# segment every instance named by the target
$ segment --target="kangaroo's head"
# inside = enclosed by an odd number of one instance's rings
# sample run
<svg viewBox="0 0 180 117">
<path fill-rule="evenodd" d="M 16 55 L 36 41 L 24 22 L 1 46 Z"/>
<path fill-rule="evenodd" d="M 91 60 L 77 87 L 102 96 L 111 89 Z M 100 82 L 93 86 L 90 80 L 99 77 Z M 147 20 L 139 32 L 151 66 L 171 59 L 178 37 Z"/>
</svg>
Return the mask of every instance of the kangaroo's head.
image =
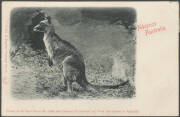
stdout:
<svg viewBox="0 0 180 117">
<path fill-rule="evenodd" d="M 37 32 L 41 32 L 45 33 L 54 31 L 54 29 L 51 23 L 51 20 L 49 16 L 47 17 L 46 17 L 41 21 L 40 22 L 40 23 L 36 25 L 33 29 L 33 31 Z"/>
</svg>

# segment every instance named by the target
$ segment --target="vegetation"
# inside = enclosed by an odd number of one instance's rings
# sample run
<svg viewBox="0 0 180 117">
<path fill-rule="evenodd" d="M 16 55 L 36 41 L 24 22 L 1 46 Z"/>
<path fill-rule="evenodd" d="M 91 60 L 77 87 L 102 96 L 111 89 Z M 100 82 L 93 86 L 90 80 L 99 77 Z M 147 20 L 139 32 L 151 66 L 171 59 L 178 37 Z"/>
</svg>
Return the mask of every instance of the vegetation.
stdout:
<svg viewBox="0 0 180 117">
<path fill-rule="evenodd" d="M 90 18 L 91 12 L 89 14 L 81 9 L 73 9 L 69 10 L 63 9 L 55 9 L 43 8 L 43 11 L 50 15 L 53 23 L 55 27 L 56 33 L 62 38 L 72 43 L 82 54 L 84 56 L 86 68 L 86 75 L 89 82 L 93 84 L 100 85 L 114 85 L 122 82 L 126 80 L 130 80 L 130 83 L 124 86 L 117 89 L 111 89 L 101 90 L 101 92 L 88 92 L 83 90 L 79 85 L 75 83 L 73 84 L 75 92 L 75 96 L 70 96 L 64 89 L 62 73 L 62 70 L 57 68 L 57 66 L 49 67 L 47 61 L 47 54 L 44 48 L 42 40 L 42 34 L 38 34 L 31 31 L 32 27 L 40 20 L 36 17 L 39 13 L 39 9 L 30 9 L 16 9 L 12 12 L 11 19 L 11 52 L 11 66 L 12 88 L 11 88 L 13 97 L 20 99 L 55 98 L 60 98 L 67 99 L 71 98 L 76 99 L 76 98 L 87 99 L 92 99 L 119 98 L 130 98 L 135 96 L 134 75 L 135 71 L 135 36 L 134 32 L 130 33 L 126 26 L 117 24 L 118 23 L 112 23 L 112 19 L 104 18 L 96 18 L 99 16 L 95 16 Z M 129 27 L 130 26 L 134 25 L 135 19 L 129 23 Z M 118 75 L 114 70 L 115 69 L 121 70 Z M 114 61 L 115 59 L 120 61 L 116 62 Z M 115 63 L 118 68 L 114 67 Z"/>
</svg>

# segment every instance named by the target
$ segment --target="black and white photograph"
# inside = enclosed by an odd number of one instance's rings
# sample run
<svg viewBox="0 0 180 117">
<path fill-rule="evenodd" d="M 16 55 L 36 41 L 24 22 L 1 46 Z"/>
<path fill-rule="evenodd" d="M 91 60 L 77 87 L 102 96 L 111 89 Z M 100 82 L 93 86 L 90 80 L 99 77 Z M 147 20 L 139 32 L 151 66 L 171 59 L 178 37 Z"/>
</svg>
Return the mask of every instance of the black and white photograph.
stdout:
<svg viewBox="0 0 180 117">
<path fill-rule="evenodd" d="M 174 116 L 178 116 L 179 88 L 179 58 L 178 60 L 179 52 L 179 9 L 178 2 L 167 2 L 119 1 L 89 1 L 85 2 L 77 1 L 44 1 L 2 1 L 1 24 L 1 94 L 1 111 L 3 116 Z"/>
<path fill-rule="evenodd" d="M 121 98 L 132 98 L 136 95 L 135 85 L 136 55 L 136 9 L 127 7 L 113 8 L 105 8 L 107 7 L 100 8 L 96 7 L 92 8 L 38 8 L 34 7 L 32 8 L 15 8 L 11 11 L 10 22 L 10 36 L 11 46 L 10 50 L 11 68 L 11 75 L 12 81 L 11 92 L 13 97 L 19 99 L 39 99 L 37 98 L 46 99 L 52 98 L 67 99 L 98 99 Z"/>
</svg>

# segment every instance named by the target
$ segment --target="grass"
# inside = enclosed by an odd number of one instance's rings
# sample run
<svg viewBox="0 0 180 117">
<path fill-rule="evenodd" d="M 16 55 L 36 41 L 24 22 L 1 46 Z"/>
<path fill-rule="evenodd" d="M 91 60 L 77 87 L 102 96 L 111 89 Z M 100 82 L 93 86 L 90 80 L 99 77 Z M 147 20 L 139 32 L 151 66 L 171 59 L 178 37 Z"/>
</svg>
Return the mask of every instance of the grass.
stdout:
<svg viewBox="0 0 180 117">
<path fill-rule="evenodd" d="M 47 56 L 45 52 L 41 51 L 38 52 L 33 50 L 29 47 L 26 45 L 27 46 L 22 46 L 14 58 L 11 59 L 12 65 L 11 67 L 12 87 L 11 86 L 13 98 L 14 97 L 18 99 L 40 99 L 38 98 L 47 99 L 57 98 L 62 99 L 95 99 L 126 98 L 130 98 L 134 96 L 135 94 L 135 88 L 132 84 L 128 84 L 123 87 L 121 87 L 117 89 L 108 89 L 100 90 L 100 92 L 89 92 L 85 91 L 76 83 L 73 84 L 75 94 L 73 96 L 68 94 L 64 89 L 63 79 L 62 74 L 62 70 L 55 66 L 51 67 L 48 66 L 47 60 Z M 93 62 L 87 59 L 85 59 L 86 65 L 86 75 L 89 82 L 93 84 L 100 85 L 114 85 L 121 82 L 121 78 L 115 77 L 110 73 L 112 72 L 112 59 L 104 59 L 104 63 L 108 63 L 111 67 L 107 67 L 103 66 L 103 61 L 99 62 L 98 60 L 94 60 Z"/>
</svg>

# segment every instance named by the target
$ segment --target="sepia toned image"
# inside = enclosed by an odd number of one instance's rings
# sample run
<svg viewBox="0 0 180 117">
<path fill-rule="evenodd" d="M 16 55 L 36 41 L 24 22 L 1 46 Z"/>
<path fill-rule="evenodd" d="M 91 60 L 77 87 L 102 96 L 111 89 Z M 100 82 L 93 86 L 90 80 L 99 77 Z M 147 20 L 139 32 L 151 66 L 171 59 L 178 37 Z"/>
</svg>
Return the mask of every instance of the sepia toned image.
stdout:
<svg viewBox="0 0 180 117">
<path fill-rule="evenodd" d="M 178 13 L 178 2 L 52 2 L 24 2 L 2 2 L 2 49 L 1 54 L 2 72 L 1 76 L 2 91 L 1 95 L 2 103 L 2 107 L 1 111 L 3 116 L 87 116 L 91 115 L 102 116 L 167 116 L 178 115 L 178 96 L 179 92 L 178 49 L 179 18 Z"/>
</svg>

